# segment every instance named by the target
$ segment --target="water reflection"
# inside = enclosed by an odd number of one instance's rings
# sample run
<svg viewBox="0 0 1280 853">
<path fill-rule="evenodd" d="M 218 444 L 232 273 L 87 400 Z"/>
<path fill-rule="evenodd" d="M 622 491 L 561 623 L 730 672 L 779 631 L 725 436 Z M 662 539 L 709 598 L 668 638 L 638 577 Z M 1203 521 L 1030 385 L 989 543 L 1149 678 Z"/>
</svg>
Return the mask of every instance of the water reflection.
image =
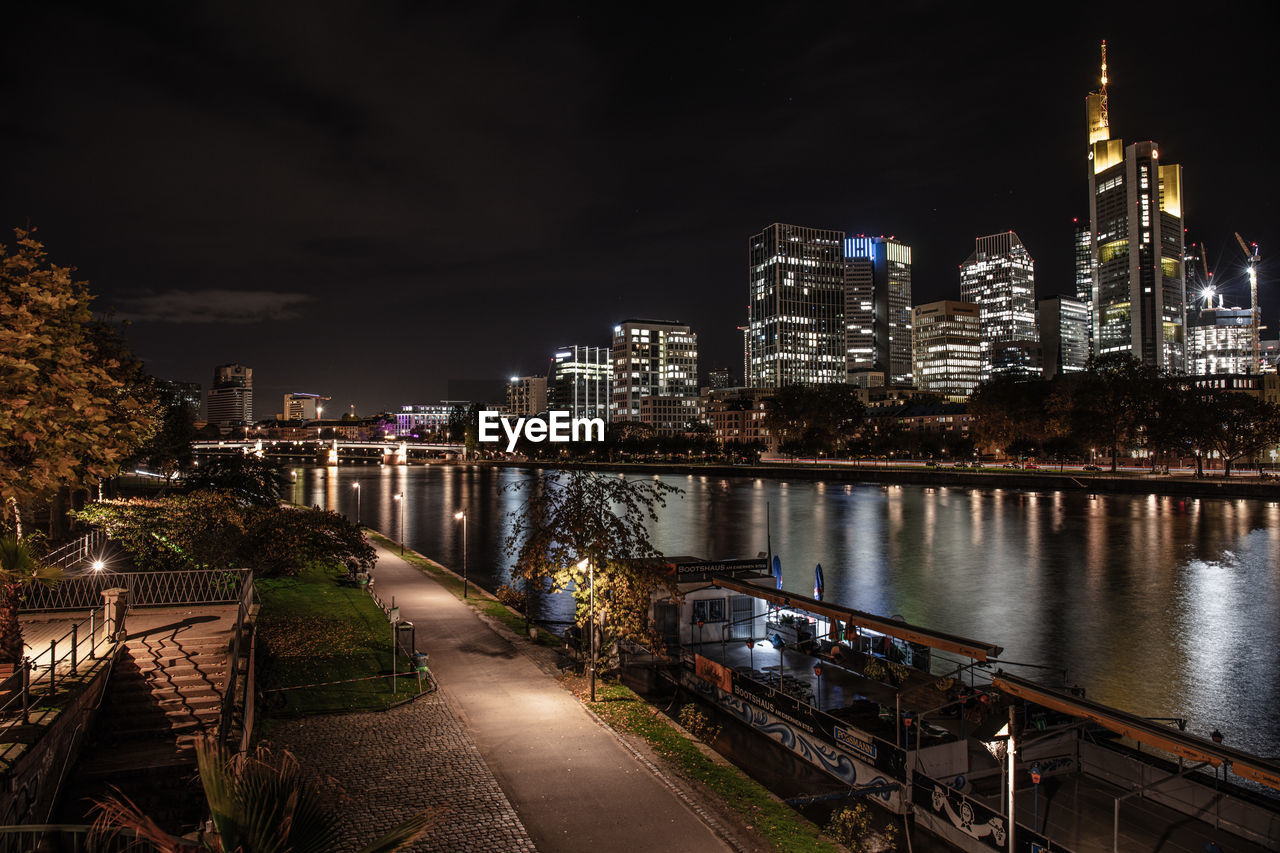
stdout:
<svg viewBox="0 0 1280 853">
<path fill-rule="evenodd" d="M 660 478 L 685 492 L 670 499 L 652 535 L 663 552 L 717 558 L 752 556 L 767 549 L 766 530 L 781 558 L 786 589 L 810 591 L 814 564 L 823 563 L 827 600 L 1003 645 L 1007 660 L 1035 662 L 1064 671 L 1066 680 L 1087 686 L 1090 697 L 1148 716 L 1186 716 L 1197 734 L 1221 728 L 1230 742 L 1262 755 L 1280 755 L 1280 507 L 1274 502 L 908 487 L 679 476 Z M 397 540 L 401 524 L 393 494 L 404 493 L 404 536 L 408 545 L 452 567 L 462 566 L 462 526 L 452 516 L 463 507 L 469 512 L 470 576 L 491 590 L 508 579 L 511 560 L 503 552 L 511 515 L 524 498 L 510 487 L 537 475 L 525 469 L 448 465 L 299 469 L 292 497 L 355 517 L 355 482 L 360 484 L 362 519 Z M 568 603 L 551 601 L 552 614 L 568 618 Z"/>
</svg>

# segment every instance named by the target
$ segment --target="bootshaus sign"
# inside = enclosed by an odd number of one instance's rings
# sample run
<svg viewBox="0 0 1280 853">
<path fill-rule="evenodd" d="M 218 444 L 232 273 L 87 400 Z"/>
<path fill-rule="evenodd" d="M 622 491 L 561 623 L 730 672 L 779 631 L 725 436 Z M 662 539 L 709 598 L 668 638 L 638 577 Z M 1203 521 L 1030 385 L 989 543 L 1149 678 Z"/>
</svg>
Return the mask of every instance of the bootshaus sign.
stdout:
<svg viewBox="0 0 1280 853">
<path fill-rule="evenodd" d="M 605 425 L 602 418 L 571 418 L 569 413 L 564 411 L 552 411 L 545 417 L 507 417 L 496 411 L 484 410 L 479 413 L 478 440 L 483 443 L 500 443 L 505 438 L 507 442 L 506 452 L 513 452 L 520 437 L 535 444 L 545 441 L 556 443 L 604 441 Z"/>
</svg>

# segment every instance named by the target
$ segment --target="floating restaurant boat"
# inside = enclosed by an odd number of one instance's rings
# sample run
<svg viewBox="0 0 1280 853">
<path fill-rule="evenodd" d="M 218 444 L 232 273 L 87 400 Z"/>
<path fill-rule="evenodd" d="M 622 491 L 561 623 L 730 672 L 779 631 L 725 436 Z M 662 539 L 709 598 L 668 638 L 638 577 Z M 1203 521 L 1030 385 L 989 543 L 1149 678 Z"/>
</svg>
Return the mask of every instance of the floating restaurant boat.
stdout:
<svg viewBox="0 0 1280 853">
<path fill-rule="evenodd" d="M 1280 798 L 1280 765 L 1183 730 L 1093 702 L 1079 688 L 1051 687 L 1004 671 L 1001 647 L 786 591 L 765 559 L 707 562 L 692 558 L 668 558 L 680 595 L 656 594 L 650 616 L 666 647 L 645 660 L 662 677 L 847 786 L 847 795 L 872 802 L 966 851 L 1150 850 L 1171 833 L 1185 835 L 1198 851 L 1219 832 L 1232 834 L 1228 850 L 1280 850 Z"/>
</svg>

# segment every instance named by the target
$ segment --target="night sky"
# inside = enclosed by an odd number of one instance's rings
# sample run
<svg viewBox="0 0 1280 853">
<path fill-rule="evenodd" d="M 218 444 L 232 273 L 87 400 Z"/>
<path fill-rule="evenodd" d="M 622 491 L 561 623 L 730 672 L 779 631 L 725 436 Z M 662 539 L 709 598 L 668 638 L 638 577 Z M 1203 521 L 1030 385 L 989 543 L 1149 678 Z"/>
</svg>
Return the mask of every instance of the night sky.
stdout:
<svg viewBox="0 0 1280 853">
<path fill-rule="evenodd" d="M 1013 228 L 1034 255 L 1039 296 L 1072 291 L 1072 217 L 1087 217 L 1084 95 L 1097 85 L 1098 41 L 1108 39 L 1112 136 L 1160 141 L 1162 161 L 1182 163 L 1188 240 L 1207 242 L 1220 286 L 1245 282 L 1234 230 L 1261 244 L 1264 257 L 1280 252 L 1273 34 L 1265 6 L 1200 7 L 1191 18 L 1140 3 L 1141 19 L 1086 15 L 1088 4 L 736 4 L 702 14 L 699 6 L 602 3 L 566 6 L 393 3 L 33 3 L 7 10 L 1 36 L 0 225 L 36 225 L 55 262 L 76 266 L 105 307 L 130 320 L 129 340 L 155 376 L 209 384 L 213 365 L 236 361 L 255 369 L 256 415 L 269 418 L 287 390 L 331 394 L 334 412 L 353 404 L 360 414 L 443 398 L 449 381 L 545 371 L 552 348 L 566 344 L 607 345 L 612 324 L 630 317 L 679 318 L 700 334 L 700 367 L 729 366 L 740 382 L 748 237 L 775 221 L 897 237 L 914 246 L 914 303 L 958 296 L 958 268 L 978 236 Z M 1280 295 L 1264 262 L 1260 298 L 1273 339 Z"/>
</svg>

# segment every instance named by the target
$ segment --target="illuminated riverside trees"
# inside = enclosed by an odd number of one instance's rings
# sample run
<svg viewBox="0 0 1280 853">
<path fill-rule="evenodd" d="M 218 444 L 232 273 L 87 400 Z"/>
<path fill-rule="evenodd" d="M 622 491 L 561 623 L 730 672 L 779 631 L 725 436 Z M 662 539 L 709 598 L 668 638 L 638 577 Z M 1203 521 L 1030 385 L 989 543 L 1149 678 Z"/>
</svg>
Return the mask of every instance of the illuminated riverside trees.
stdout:
<svg viewBox="0 0 1280 853">
<path fill-rule="evenodd" d="M 117 474 L 120 467 L 152 433 L 156 406 L 148 401 L 142 375 L 114 328 L 93 319 L 88 285 L 72 280 L 72 269 L 51 264 L 42 245 L 29 230 L 15 229 L 16 245 L 0 245 L 0 397 L 0 494 L 5 522 L 21 537 L 23 508 L 33 502 L 50 500 L 64 487 L 87 487 Z"/>
<path fill-rule="evenodd" d="M 578 622 L 583 626 L 594 621 L 597 643 L 608 661 L 619 639 L 630 639 L 650 646 L 652 640 L 647 615 L 652 590 L 672 582 L 657 560 L 662 556 L 651 542 L 648 526 L 656 521 L 669 496 L 682 496 L 681 490 L 657 480 L 628 480 L 623 477 L 577 470 L 548 472 L 528 483 L 517 483 L 515 488 L 528 491 L 523 505 L 511 513 L 512 528 L 504 547 L 516 560 L 512 573 L 524 580 L 526 591 L 574 589 Z M 590 619 L 590 574 L 594 576 L 595 619 Z M 530 594 L 527 606 L 531 606 L 536 596 Z"/>
</svg>

